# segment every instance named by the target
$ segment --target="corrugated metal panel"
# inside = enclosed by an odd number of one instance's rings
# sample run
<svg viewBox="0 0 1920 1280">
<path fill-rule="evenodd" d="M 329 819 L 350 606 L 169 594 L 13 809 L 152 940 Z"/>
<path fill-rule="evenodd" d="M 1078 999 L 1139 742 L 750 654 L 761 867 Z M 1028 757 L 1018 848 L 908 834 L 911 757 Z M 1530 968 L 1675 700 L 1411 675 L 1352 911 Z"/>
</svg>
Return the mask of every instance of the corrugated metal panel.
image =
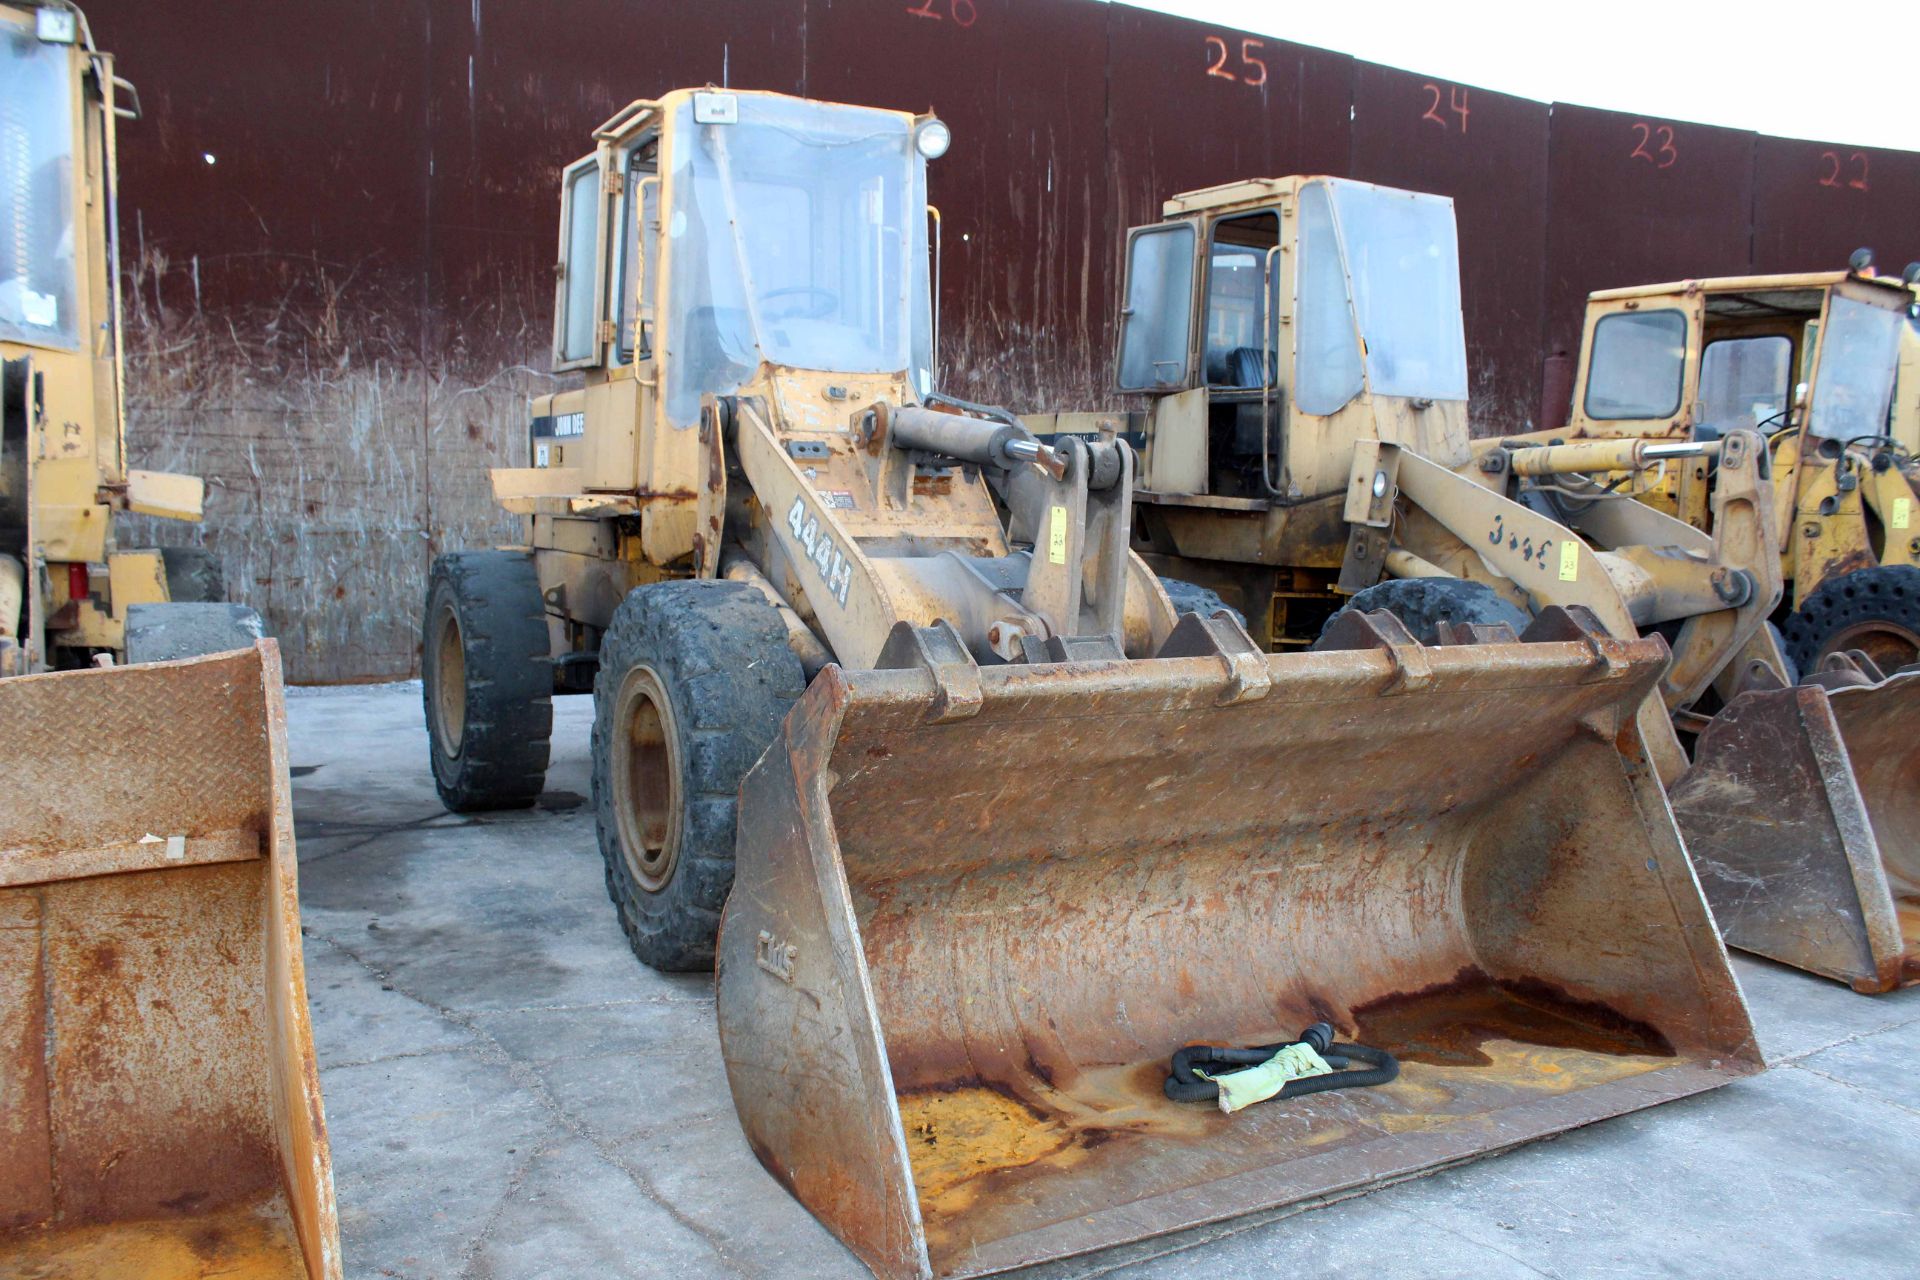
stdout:
<svg viewBox="0 0 1920 1280">
<path fill-rule="evenodd" d="M 1701 274 L 1832 266 L 1864 242 L 1890 271 L 1919 254 L 1920 154 L 1866 151 L 1859 187 L 1853 150 L 1595 110 L 1529 103 L 1265 37 L 1091 0 L 579 0 L 559 7 L 472 0 L 316 0 L 293 6 L 92 0 L 94 31 L 141 89 L 148 119 L 122 129 L 123 221 L 131 274 L 130 442 L 139 461 L 209 476 L 206 525 L 129 524 L 129 535 L 216 546 L 239 596 L 267 611 L 297 680 L 406 674 L 415 664 L 414 608 L 432 551 L 511 536 L 487 494 L 486 468 L 524 460 L 523 400 L 556 384 L 546 370 L 558 168 L 587 149 L 590 129 L 629 99 L 702 79 L 939 112 L 955 127 L 954 151 L 934 168 L 933 192 L 946 217 L 945 351 L 953 389 L 1026 407 L 1088 407 L 1105 399 L 1120 231 L 1154 217 L 1168 193 L 1248 176 L 1322 171 L 1449 193 L 1457 199 L 1478 429 L 1507 429 L 1534 409 L 1542 352 L 1575 344 L 1583 295 L 1596 288 Z"/>
<path fill-rule="evenodd" d="M 1920 154 L 1761 136 L 1757 141 L 1754 186 L 1755 213 L 1754 269 L 1765 272 L 1842 269 L 1852 251 L 1862 246 L 1873 248 L 1881 271 L 1896 274 L 1909 262 L 1920 258 Z"/>
<path fill-rule="evenodd" d="M 1111 305 L 1112 224 L 1105 181 L 1107 91 L 1104 6 L 1043 0 L 843 0 L 810 8 L 806 36 L 806 91 L 815 97 L 938 114 L 954 131 L 951 151 L 930 166 L 930 193 L 943 218 L 943 382 L 957 394 L 986 396 L 1024 408 L 1085 405 L 1104 379 L 1106 317 Z"/>
<path fill-rule="evenodd" d="M 1348 167 L 1353 63 L 1349 56 L 1114 4 L 1108 25 L 1110 79 L 1107 170 L 1122 227 L 1155 220 L 1167 195 L 1243 178 L 1308 173 L 1344 175 Z"/>
<path fill-rule="evenodd" d="M 1460 236 L 1463 303 L 1470 356 L 1473 425 L 1481 434 L 1520 429 L 1534 413 L 1539 375 L 1547 229 L 1546 160 L 1550 109 L 1544 104 L 1363 62 L 1355 65 L 1351 175 L 1362 180 L 1453 196 Z"/>
<path fill-rule="evenodd" d="M 1754 133 L 1557 104 L 1552 109 L 1549 161 L 1549 225 L 1546 299 L 1548 348 L 1577 352 L 1585 296 L 1596 289 L 1710 275 L 1738 274 L 1751 268 Z"/>
</svg>

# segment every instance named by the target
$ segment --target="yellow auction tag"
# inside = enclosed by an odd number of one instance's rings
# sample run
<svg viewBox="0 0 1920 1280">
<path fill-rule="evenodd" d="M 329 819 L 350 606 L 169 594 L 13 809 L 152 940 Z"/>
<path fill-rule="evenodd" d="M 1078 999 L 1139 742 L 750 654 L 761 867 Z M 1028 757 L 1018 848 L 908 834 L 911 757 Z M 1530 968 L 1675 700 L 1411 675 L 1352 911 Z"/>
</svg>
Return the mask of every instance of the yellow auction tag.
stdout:
<svg viewBox="0 0 1920 1280">
<path fill-rule="evenodd" d="M 1067 558 L 1068 511 L 1064 505 L 1054 505 L 1050 510 L 1048 545 L 1048 555 L 1050 563 L 1057 565 L 1066 565 Z"/>
<path fill-rule="evenodd" d="M 1577 580 L 1579 564 L 1579 543 L 1569 540 L 1561 544 L 1558 580 L 1565 582 L 1573 582 Z"/>
<path fill-rule="evenodd" d="M 1911 525 L 1913 499 L 1906 497 L 1893 499 L 1891 517 L 1891 524 L 1894 529 L 1905 530 Z"/>
</svg>

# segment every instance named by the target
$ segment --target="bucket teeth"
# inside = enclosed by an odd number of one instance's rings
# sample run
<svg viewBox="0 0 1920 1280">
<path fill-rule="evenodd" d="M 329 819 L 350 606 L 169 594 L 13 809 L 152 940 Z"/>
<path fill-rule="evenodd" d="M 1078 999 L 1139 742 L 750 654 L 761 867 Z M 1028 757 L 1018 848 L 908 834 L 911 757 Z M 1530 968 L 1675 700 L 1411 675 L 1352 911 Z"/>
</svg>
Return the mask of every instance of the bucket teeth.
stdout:
<svg viewBox="0 0 1920 1280">
<path fill-rule="evenodd" d="M 895 670 L 822 672 L 742 786 L 735 885 L 722 923 L 716 984 L 723 1055 L 742 1128 L 765 1166 L 882 1277 L 981 1275 L 1405 1176 L 1722 1083 L 1760 1068 L 1747 1014 L 1633 722 L 1667 659 L 1661 641 L 1613 642 L 1566 613 L 1531 638 L 1423 648 L 1394 628 L 1362 619 L 1337 649 L 1254 659 L 1229 635 L 1192 622 L 1154 660 L 980 667 L 977 706 L 958 719 L 935 652 Z M 1234 1115 L 1166 1100 L 1169 1055 L 1188 1044 L 1271 1045 L 1319 1023 L 1402 1064 L 1391 1083 L 1273 1100 Z"/>
</svg>

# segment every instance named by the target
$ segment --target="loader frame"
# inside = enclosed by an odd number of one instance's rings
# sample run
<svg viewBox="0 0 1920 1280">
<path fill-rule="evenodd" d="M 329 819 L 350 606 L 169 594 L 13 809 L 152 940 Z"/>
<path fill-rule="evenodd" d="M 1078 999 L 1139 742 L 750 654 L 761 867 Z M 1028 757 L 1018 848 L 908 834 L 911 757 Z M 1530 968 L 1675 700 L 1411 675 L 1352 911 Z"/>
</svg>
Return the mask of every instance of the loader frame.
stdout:
<svg viewBox="0 0 1920 1280">
<path fill-rule="evenodd" d="M 10 51 L 7 69 L 22 117 L 10 124 L 19 133 L 10 154 L 34 154 L 38 164 L 9 191 L 34 191 L 15 213 L 30 258 L 14 272 L 15 302 L 0 318 L 0 619 L 0 675 L 84 665 L 101 653 L 124 657 L 127 614 L 132 606 L 169 602 L 168 573 L 160 550 L 121 548 L 113 529 L 115 513 L 128 512 L 196 522 L 201 518 L 205 483 L 198 477 L 138 469 L 128 466 L 117 210 L 117 121 L 138 118 L 138 94 L 115 72 L 113 56 L 95 48 L 83 14 L 69 6 L 37 7 L 0 3 L 0 39 Z M 72 250 L 64 258 L 54 245 L 64 231 Z"/>
</svg>

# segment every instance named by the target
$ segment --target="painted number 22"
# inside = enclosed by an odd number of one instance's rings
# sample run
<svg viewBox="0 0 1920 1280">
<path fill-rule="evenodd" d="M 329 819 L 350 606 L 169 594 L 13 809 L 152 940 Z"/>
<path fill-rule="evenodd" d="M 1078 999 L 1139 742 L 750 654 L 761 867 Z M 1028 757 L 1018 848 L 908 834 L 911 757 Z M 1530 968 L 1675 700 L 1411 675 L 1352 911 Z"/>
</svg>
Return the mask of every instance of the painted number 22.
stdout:
<svg viewBox="0 0 1920 1280">
<path fill-rule="evenodd" d="M 1239 41 L 1239 73 L 1228 68 L 1229 49 L 1225 38 L 1210 35 L 1204 38 L 1209 52 L 1208 75 L 1254 86 L 1264 85 L 1268 77 L 1267 65 L 1258 55 L 1264 47 L 1264 41 L 1248 38 Z"/>
<path fill-rule="evenodd" d="M 1823 171 L 1819 184 L 1827 187 L 1845 187 L 1861 191 L 1870 190 L 1868 181 L 1869 165 L 1867 156 L 1860 152 L 1852 152 L 1845 166 L 1837 152 L 1829 150 L 1822 153 Z M 1843 177 L 1843 168 L 1847 176 Z"/>
<path fill-rule="evenodd" d="M 1447 109 L 1457 120 L 1458 132 L 1467 133 L 1469 115 L 1468 92 L 1465 88 L 1456 85 L 1448 87 Z M 1441 113 L 1442 96 L 1440 86 L 1429 82 L 1421 86 L 1430 96 L 1428 108 L 1420 119 L 1438 124 L 1443 130 L 1453 128 L 1446 116 Z"/>
<path fill-rule="evenodd" d="M 1659 169 L 1671 168 L 1678 160 L 1674 131 L 1669 125 L 1651 126 L 1643 122 L 1635 122 L 1631 127 L 1639 135 L 1636 145 L 1629 157 L 1644 160 Z"/>
</svg>

